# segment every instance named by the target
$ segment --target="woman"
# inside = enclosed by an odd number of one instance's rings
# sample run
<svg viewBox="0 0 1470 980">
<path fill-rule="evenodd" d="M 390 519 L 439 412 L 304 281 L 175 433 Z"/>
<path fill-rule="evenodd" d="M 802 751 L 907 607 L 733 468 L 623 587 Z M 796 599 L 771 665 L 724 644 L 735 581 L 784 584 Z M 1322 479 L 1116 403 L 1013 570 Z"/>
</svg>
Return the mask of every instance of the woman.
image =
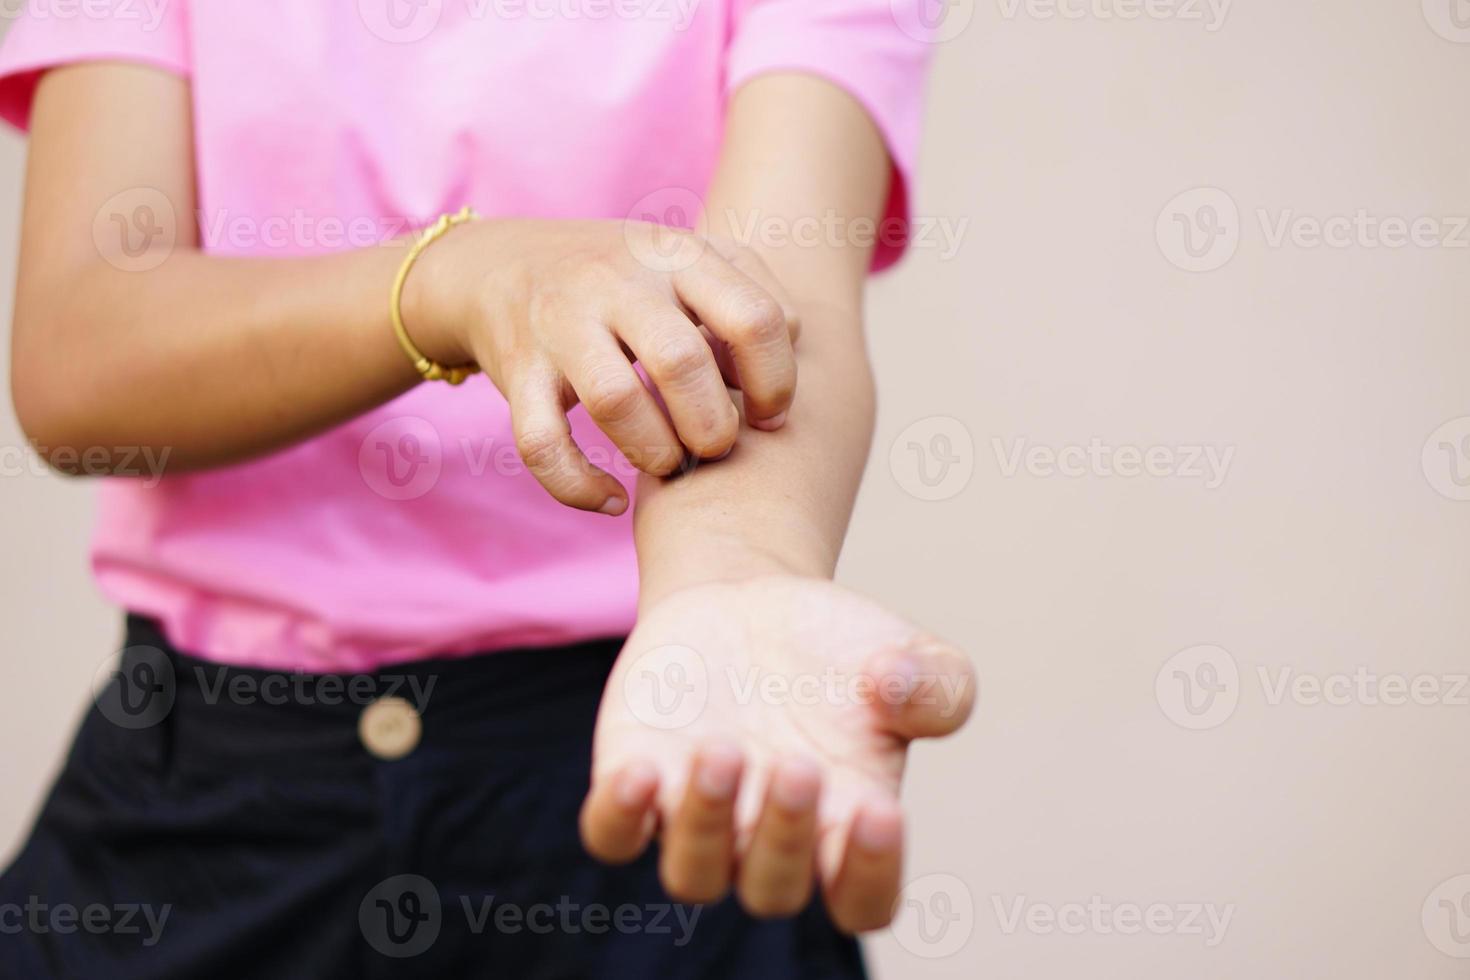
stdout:
<svg viewBox="0 0 1470 980">
<path fill-rule="evenodd" d="M 108 0 L 73 6 L 30 0 L 0 50 L 0 113 L 31 135 L 13 346 L 13 400 L 28 437 L 59 470 L 105 474 L 93 558 L 99 588 L 129 614 L 126 645 L 27 844 L 0 882 L 0 904 L 50 907 L 5 937 L 0 974 L 25 977 L 422 976 L 851 977 L 862 970 L 853 933 L 887 923 L 900 885 L 899 779 L 907 741 L 956 729 L 974 697 L 964 658 L 831 579 L 872 431 L 873 390 L 860 327 L 863 277 L 899 254 L 926 48 L 917 9 L 884 0 L 535 3 L 257 0 Z M 70 907 L 97 927 L 65 929 L 53 909 Z"/>
</svg>

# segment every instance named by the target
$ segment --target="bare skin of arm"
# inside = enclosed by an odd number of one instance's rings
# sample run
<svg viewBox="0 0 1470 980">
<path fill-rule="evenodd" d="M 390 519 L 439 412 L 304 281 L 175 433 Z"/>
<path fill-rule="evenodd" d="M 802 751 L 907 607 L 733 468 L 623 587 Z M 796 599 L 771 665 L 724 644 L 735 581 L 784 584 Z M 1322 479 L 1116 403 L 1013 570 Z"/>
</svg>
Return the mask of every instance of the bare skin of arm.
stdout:
<svg viewBox="0 0 1470 980">
<path fill-rule="evenodd" d="M 34 103 L 13 341 L 12 392 L 23 427 L 42 450 L 167 449 L 172 468 L 193 469 L 228 464 L 290 445 L 387 401 L 420 381 L 391 332 L 387 292 L 406 251 L 407 240 L 319 257 L 227 258 L 199 250 L 188 82 L 150 68 L 100 62 L 60 68 L 42 78 Z M 521 456 L 554 497 L 572 506 L 618 514 L 627 496 L 614 478 L 590 465 L 571 439 L 564 412 L 579 401 L 634 463 L 655 474 L 671 473 L 686 456 L 717 458 L 733 446 L 740 424 L 703 329 L 734 351 L 750 424 L 775 429 L 795 392 L 789 305 L 754 252 L 705 252 L 698 262 L 670 273 L 640 262 L 631 243 L 656 229 L 629 223 L 489 220 L 458 227 L 428 249 L 409 278 L 402 309 L 411 334 L 425 354 L 445 364 L 479 363 L 510 402 Z M 94 222 L 109 202 L 140 191 L 166 199 L 174 241 L 143 271 L 109 252 L 110 227 L 94 237 Z M 640 360 L 663 399 L 665 412 L 633 371 L 631 356 Z"/>
<path fill-rule="evenodd" d="M 728 459 L 672 479 L 641 478 L 634 526 L 642 578 L 639 619 L 605 693 L 595 743 L 593 784 L 581 817 L 584 842 L 593 854 L 613 863 L 634 858 L 660 833 L 660 872 L 667 891 L 684 902 L 714 901 L 733 887 L 746 910 L 765 917 L 795 914 L 820 886 L 835 923 L 852 932 L 888 924 L 902 880 L 902 814 L 896 797 L 909 740 L 949 734 L 965 722 L 974 700 L 972 669 L 960 653 L 879 605 L 830 583 L 873 433 L 874 389 L 862 328 L 862 290 L 872 254 L 870 240 L 888 188 L 889 160 L 872 122 L 849 96 L 823 81 L 800 75 L 771 75 L 751 81 L 733 98 L 721 163 L 707 203 L 704 226 L 715 235 L 764 226 L 797 230 L 800 220 L 838 216 L 832 240 L 751 242 L 793 298 L 803 326 L 797 353 L 801 390 L 782 429 L 742 439 Z"/>
</svg>

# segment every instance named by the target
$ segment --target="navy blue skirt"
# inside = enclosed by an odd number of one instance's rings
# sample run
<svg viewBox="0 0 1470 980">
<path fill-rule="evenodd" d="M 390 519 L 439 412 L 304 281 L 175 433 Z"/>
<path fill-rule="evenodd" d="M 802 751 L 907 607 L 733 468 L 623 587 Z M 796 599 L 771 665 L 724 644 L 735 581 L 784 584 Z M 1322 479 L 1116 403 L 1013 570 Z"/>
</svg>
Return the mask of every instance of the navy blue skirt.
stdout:
<svg viewBox="0 0 1470 980">
<path fill-rule="evenodd" d="M 591 738 L 597 705 L 620 641 L 423 661 L 362 675 L 301 675 L 220 666 L 172 649 L 151 622 L 131 616 L 123 658 L 90 710 L 26 845 L 0 880 L 0 977 L 173 980 L 240 977 L 297 978 L 756 978 L 768 980 L 863 977 L 859 946 L 833 928 L 818 901 L 793 920 L 756 921 L 729 899 L 707 907 L 671 903 L 658 884 L 654 853 L 625 868 L 606 868 L 586 857 L 577 838 L 576 818 L 588 782 Z"/>
</svg>

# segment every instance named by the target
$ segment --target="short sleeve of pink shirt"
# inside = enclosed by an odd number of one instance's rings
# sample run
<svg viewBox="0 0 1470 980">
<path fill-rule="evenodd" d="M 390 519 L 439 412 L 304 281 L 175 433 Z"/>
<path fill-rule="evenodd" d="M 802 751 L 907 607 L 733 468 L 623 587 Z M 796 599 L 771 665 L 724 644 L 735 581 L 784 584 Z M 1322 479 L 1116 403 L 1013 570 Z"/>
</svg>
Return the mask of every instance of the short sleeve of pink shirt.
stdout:
<svg viewBox="0 0 1470 980">
<path fill-rule="evenodd" d="M 920 135 L 923 87 L 932 46 L 918 29 L 917 7 L 931 0 L 734 0 L 733 33 L 727 56 L 727 90 L 731 92 L 762 72 L 789 70 L 803 71 L 825 78 L 852 94 L 864 107 L 885 139 L 894 167 L 893 182 L 874 257 L 875 272 L 896 263 L 908 241 L 908 189 L 913 173 Z"/>
<path fill-rule="evenodd" d="M 179 2 L 144 3 L 139 0 L 89 0 L 70 3 L 46 3 L 41 0 L 17 0 L 23 15 L 14 22 L 0 49 L 0 118 L 24 131 L 28 125 L 30 106 L 37 81 L 46 69 L 70 63 L 92 61 L 123 61 L 148 65 L 185 76 L 189 75 L 189 56 L 183 6 Z"/>
<path fill-rule="evenodd" d="M 200 246 L 207 254 L 287 257 L 374 246 L 469 203 L 485 214 L 622 219 L 671 188 L 702 195 L 717 161 L 726 102 L 736 86 L 767 71 L 805 71 L 833 81 L 865 106 L 886 141 L 896 172 L 874 268 L 893 263 L 906 244 L 907 183 L 913 172 L 929 43 L 899 23 L 927 0 L 480 0 L 303 2 L 299 0 L 14 0 L 19 13 L 0 47 L 0 117 L 24 129 L 40 73 L 64 63 L 111 60 L 154 66 L 190 79 Z M 101 593 L 121 607 L 158 619 L 174 644 L 214 660 L 281 669 L 362 671 L 403 660 L 522 646 L 547 646 L 627 633 L 635 617 L 638 583 L 630 520 L 571 511 L 552 500 L 518 461 L 508 405 L 485 378 L 461 386 L 425 385 L 313 439 L 267 457 L 216 470 L 101 481 L 91 563 Z M 573 435 L 592 460 L 633 489 L 636 473 L 579 407 L 569 414 Z"/>
</svg>

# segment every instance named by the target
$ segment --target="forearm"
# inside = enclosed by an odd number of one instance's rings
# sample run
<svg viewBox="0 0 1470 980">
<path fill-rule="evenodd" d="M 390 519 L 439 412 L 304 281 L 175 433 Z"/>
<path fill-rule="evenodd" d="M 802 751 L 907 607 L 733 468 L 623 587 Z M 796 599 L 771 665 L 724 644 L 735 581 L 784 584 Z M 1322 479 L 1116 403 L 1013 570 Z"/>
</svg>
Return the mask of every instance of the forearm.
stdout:
<svg viewBox="0 0 1470 980">
<path fill-rule="evenodd" d="M 143 66 L 98 61 L 46 72 L 34 98 L 12 360 L 16 409 L 28 434 L 58 467 L 82 458 L 86 472 L 108 472 L 97 457 L 149 449 L 175 469 L 221 465 L 281 448 L 372 408 L 418 382 L 391 329 L 389 288 L 406 252 L 403 240 L 323 257 L 222 258 L 200 250 L 195 191 L 191 96 L 188 80 Z M 684 268 L 662 269 L 639 258 L 664 238 L 642 223 L 497 219 L 459 227 L 428 248 L 409 274 L 402 301 L 403 320 L 419 352 L 442 365 L 478 364 L 509 403 L 516 446 L 531 473 L 563 504 L 615 515 L 626 507 L 626 490 L 613 476 L 594 467 L 573 440 L 566 412 L 578 402 L 637 466 L 666 475 L 687 452 L 705 460 L 723 455 L 736 438 L 737 426 L 713 352 L 691 318 L 695 316 L 741 367 L 744 399 L 760 425 L 776 429 L 789 404 L 795 369 L 787 305 L 768 291 L 745 249 L 728 255 L 699 249 L 696 236 L 680 233 L 697 254 Z M 661 393 L 667 416 L 633 370 L 635 356 Z M 147 227 L 153 251 L 133 253 L 134 227 Z"/>
<path fill-rule="evenodd" d="M 86 263 L 53 265 L 44 278 L 23 268 L 13 344 L 13 391 L 20 420 L 40 452 L 58 460 L 101 459 L 101 454 L 138 447 L 166 453 L 170 470 L 225 464 L 294 443 L 384 402 L 413 385 L 419 378 L 392 336 L 387 291 L 404 250 L 397 244 L 321 258 L 235 259 L 209 257 L 191 249 L 175 250 L 160 267 L 144 272 L 123 272 L 97 257 Z"/>
<path fill-rule="evenodd" d="M 681 587 L 775 571 L 830 578 L 837 560 L 870 445 L 874 410 L 874 387 L 863 334 L 862 290 L 873 253 L 860 236 L 840 233 L 814 243 L 779 234 L 751 243 L 794 300 L 803 327 L 797 345 L 798 387 L 784 427 L 772 433 L 745 429 L 730 457 L 668 480 L 642 479 L 634 522 L 644 608 Z M 848 95 L 821 80 L 794 75 L 759 78 L 737 93 L 727 124 L 726 141 L 706 205 L 703 227 L 712 234 L 738 237 L 752 227 L 800 228 L 811 218 L 832 215 L 849 222 L 877 223 L 888 187 L 888 156 L 867 115 Z"/>
<path fill-rule="evenodd" d="M 646 607 L 678 588 L 774 571 L 830 578 L 835 567 L 869 449 L 874 415 L 874 390 L 870 367 L 853 312 L 830 309 L 818 312 L 803 310 L 804 328 L 798 350 L 799 392 L 783 429 L 769 433 L 748 432 L 728 458 L 668 480 L 641 476 L 634 525 L 641 579 L 641 603 Z"/>
</svg>

